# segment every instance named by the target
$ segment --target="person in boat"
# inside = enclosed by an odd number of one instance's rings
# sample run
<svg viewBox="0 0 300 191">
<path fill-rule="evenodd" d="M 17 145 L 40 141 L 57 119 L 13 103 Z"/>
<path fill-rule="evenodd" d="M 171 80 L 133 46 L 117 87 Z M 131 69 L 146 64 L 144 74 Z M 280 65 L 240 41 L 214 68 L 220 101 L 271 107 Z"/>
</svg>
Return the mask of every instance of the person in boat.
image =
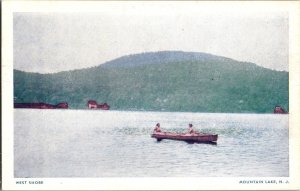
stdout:
<svg viewBox="0 0 300 191">
<path fill-rule="evenodd" d="M 161 132 L 160 125 L 160 123 L 157 123 L 154 129 L 154 132 L 157 133 L 157 132 Z"/>
<path fill-rule="evenodd" d="M 193 125 L 191 124 L 189 124 L 188 131 L 189 134 L 194 134 L 195 132 L 193 128 Z"/>
</svg>

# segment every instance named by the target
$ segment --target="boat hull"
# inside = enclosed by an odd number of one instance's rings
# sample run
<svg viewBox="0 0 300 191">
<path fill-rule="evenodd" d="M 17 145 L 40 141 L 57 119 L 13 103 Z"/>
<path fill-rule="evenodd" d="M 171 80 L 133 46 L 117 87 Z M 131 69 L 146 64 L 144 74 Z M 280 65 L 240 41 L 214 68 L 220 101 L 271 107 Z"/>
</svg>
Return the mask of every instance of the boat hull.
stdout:
<svg viewBox="0 0 300 191">
<path fill-rule="evenodd" d="M 193 134 L 181 134 L 173 133 L 162 132 L 158 133 L 154 133 L 150 136 L 153 138 L 156 138 L 158 142 L 164 139 L 166 139 L 177 140 L 189 142 L 206 143 L 216 143 L 218 138 L 218 135 L 216 134 L 205 134 L 201 133 Z"/>
</svg>

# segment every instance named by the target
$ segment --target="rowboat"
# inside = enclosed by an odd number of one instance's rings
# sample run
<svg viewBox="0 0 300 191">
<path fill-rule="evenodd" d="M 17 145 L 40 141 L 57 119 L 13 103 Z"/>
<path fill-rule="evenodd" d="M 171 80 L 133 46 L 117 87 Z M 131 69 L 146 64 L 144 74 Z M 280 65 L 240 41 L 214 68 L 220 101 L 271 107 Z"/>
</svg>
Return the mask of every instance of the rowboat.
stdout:
<svg viewBox="0 0 300 191">
<path fill-rule="evenodd" d="M 180 133 L 162 132 L 154 132 L 151 136 L 152 138 L 156 138 L 158 140 L 156 141 L 161 141 L 163 139 L 167 139 L 185 141 L 191 143 L 195 143 L 193 142 L 200 143 L 216 143 L 218 138 L 218 135 L 216 134 L 196 133 L 191 133 L 193 134 L 185 133 Z"/>
</svg>

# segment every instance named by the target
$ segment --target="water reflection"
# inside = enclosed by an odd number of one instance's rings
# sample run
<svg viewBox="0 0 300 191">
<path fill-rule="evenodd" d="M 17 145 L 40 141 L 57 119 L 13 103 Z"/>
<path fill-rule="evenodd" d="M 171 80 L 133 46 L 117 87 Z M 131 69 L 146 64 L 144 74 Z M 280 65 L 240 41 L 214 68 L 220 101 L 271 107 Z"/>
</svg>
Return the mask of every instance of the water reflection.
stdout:
<svg viewBox="0 0 300 191">
<path fill-rule="evenodd" d="M 182 140 L 174 140 L 176 139 L 172 140 L 173 141 L 179 141 L 184 142 L 188 144 L 204 144 L 213 145 L 217 145 L 217 142 L 205 141 L 196 141 Z M 165 143 L 167 142 L 164 142 L 164 139 L 156 139 L 156 142 L 161 143 L 161 142 Z"/>
<path fill-rule="evenodd" d="M 20 178 L 25 177 L 157 177 L 184 177 L 236 177 L 240 176 L 249 177 L 279 177 L 289 176 L 289 147 L 288 116 L 268 115 L 184 113 L 138 112 L 118 112 L 114 111 L 104 112 L 91 112 L 71 110 L 67 111 L 53 110 L 42 111 L 32 110 L 15 110 L 14 121 L 14 168 L 15 176 Z M 171 132 L 185 132 L 187 123 L 192 121 L 197 131 L 219 135 L 218 143 L 200 143 L 171 140 L 163 140 L 159 142 L 149 136 L 158 120 L 162 124 L 162 129 Z"/>
</svg>

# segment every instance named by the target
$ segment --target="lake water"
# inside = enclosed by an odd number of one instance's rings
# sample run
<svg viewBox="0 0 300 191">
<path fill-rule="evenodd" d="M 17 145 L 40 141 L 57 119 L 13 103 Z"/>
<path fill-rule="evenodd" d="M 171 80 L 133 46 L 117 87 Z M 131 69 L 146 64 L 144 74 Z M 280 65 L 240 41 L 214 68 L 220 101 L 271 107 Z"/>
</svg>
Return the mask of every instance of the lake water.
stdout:
<svg viewBox="0 0 300 191">
<path fill-rule="evenodd" d="M 107 111 L 85 110 L 49 110 L 27 109 L 14 109 L 14 171 L 15 177 L 241 177 L 284 177 L 289 175 L 288 115 L 260 114 L 222 114 L 198 113 L 139 112 Z M 181 141 L 165 140 L 158 142 L 149 136 L 157 122 L 160 122 L 162 130 L 178 132 L 185 132 L 189 123 L 193 123 L 195 130 L 210 133 L 215 133 L 219 135 L 217 145 L 205 144 L 190 144 Z"/>
</svg>

